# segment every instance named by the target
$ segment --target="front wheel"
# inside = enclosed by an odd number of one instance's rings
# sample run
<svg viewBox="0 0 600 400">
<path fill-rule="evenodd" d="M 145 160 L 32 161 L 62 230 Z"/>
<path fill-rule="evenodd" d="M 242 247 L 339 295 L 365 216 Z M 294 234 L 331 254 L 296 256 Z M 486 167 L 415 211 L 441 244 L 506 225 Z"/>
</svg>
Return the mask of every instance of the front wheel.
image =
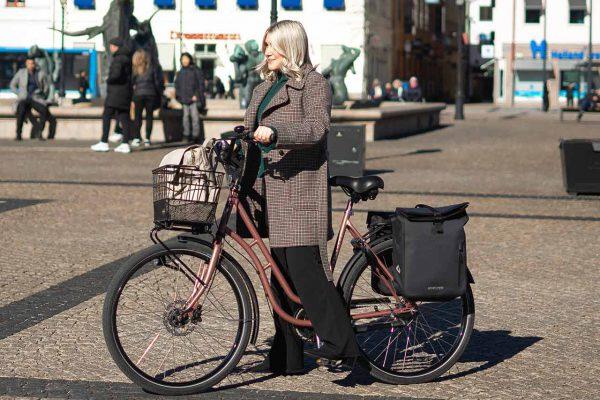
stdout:
<svg viewBox="0 0 600 400">
<path fill-rule="evenodd" d="M 391 312 L 396 307 L 402 307 L 404 304 L 396 304 L 393 297 L 380 294 L 372 288 L 371 272 L 373 268 L 362 254 L 350 261 L 342 275 L 341 288 L 350 314 L 390 310 L 390 314 L 383 317 L 357 320 L 353 321 L 356 337 L 371 375 L 377 379 L 392 384 L 409 384 L 429 382 L 441 376 L 455 364 L 463 353 L 469 341 L 474 323 L 474 298 L 469 284 L 463 296 L 449 301 L 441 302 L 416 302 L 416 311 L 400 315 Z M 392 265 L 393 240 L 389 237 L 381 240 L 372 246 L 373 251 L 386 266 Z"/>
<path fill-rule="evenodd" d="M 236 365 L 244 353 L 251 333 L 252 317 L 251 299 L 241 271 L 232 263 L 222 257 L 209 290 L 202 295 L 191 316 L 180 313 L 194 288 L 195 276 L 199 270 L 207 267 L 211 254 L 210 248 L 201 248 L 190 242 L 177 242 L 168 253 L 160 244 L 153 246 L 133 256 L 120 267 L 108 288 L 103 311 L 103 327 L 105 340 L 109 351 L 116 364 L 127 377 L 147 391 L 164 395 L 185 395 L 207 390 L 221 381 Z"/>
</svg>

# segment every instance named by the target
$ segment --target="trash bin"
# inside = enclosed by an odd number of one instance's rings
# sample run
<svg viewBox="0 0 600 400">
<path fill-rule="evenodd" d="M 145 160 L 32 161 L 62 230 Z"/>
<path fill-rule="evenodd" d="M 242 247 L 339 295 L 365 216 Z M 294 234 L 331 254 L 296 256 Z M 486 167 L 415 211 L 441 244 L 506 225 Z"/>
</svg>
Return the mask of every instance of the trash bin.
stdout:
<svg viewBox="0 0 600 400">
<path fill-rule="evenodd" d="M 363 176 L 365 165 L 365 125 L 344 125 L 332 124 L 328 136 L 328 150 L 329 156 L 328 160 L 329 166 L 329 175 L 332 176 L 340 175 L 358 177 Z"/>
<path fill-rule="evenodd" d="M 563 174 L 563 179 L 565 190 L 570 194 L 600 194 L 600 139 L 593 140 L 589 139 L 570 139 L 568 140 L 561 140 L 560 145 Z"/>
<path fill-rule="evenodd" d="M 175 109 L 161 108 L 159 112 L 159 117 L 163 124 L 163 130 L 165 138 L 165 142 L 169 143 L 176 142 L 181 142 L 183 139 L 183 111 L 179 109 Z"/>
</svg>

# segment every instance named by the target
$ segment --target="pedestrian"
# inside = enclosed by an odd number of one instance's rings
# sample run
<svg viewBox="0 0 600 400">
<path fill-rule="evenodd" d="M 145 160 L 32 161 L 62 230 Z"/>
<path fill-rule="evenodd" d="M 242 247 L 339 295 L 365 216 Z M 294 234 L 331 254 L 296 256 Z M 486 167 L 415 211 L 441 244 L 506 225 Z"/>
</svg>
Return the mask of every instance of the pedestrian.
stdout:
<svg viewBox="0 0 600 400">
<path fill-rule="evenodd" d="M 19 69 L 12 79 L 9 85 L 11 91 L 17 95 L 16 112 L 16 141 L 22 140 L 22 129 L 26 116 L 32 122 L 33 126 L 31 135 L 31 139 L 37 138 L 43 140 L 43 132 L 47 119 L 53 121 L 55 130 L 56 121 L 51 114 L 46 100 L 50 86 L 50 78 L 42 69 L 38 68 L 33 57 L 28 57 L 25 62 L 25 68 Z M 35 119 L 31 113 L 32 109 L 39 113 L 39 119 Z M 54 133 L 51 125 L 50 139 L 54 137 Z"/>
<path fill-rule="evenodd" d="M 392 83 L 393 89 L 393 95 L 394 101 L 404 101 L 402 100 L 403 86 L 403 82 L 399 79 L 394 79 Z"/>
<path fill-rule="evenodd" d="M 305 351 L 311 357 L 333 360 L 346 359 L 355 360 L 360 354 L 348 313 L 339 293 L 333 285 L 327 259 L 327 240 L 332 237 L 331 221 L 330 188 L 328 184 L 326 139 L 330 124 L 332 94 L 328 80 L 315 70 L 311 63 L 307 36 L 302 24 L 296 21 L 283 20 L 268 27 L 263 38 L 262 49 L 265 59 L 256 67 L 264 81 L 255 88 L 245 115 L 245 128 L 253 132 L 257 145 L 249 144 L 250 160 L 253 152 L 259 161 L 246 167 L 241 202 L 250 207 L 252 217 L 266 216 L 271 252 L 285 278 L 298 293 L 304 309 L 323 345 L 317 349 Z M 264 362 L 253 367 L 253 371 L 269 372 L 285 375 L 304 373 L 303 341 L 294 332 L 294 327 L 276 315 L 274 321 L 276 332 L 268 357 Z M 299 310 L 296 304 L 287 297 L 277 279 L 271 273 L 271 284 L 278 302 L 286 313 L 293 316 Z M 266 232 L 263 219 L 262 233 Z"/>
<path fill-rule="evenodd" d="M 153 126 L 153 113 L 160 105 L 161 96 L 164 89 L 163 78 L 159 68 L 151 63 L 149 55 L 146 51 L 139 49 L 134 54 L 132 58 L 132 73 L 134 112 L 134 122 L 133 127 L 135 136 L 131 143 L 132 148 L 140 146 L 142 140 L 141 135 L 142 116 L 145 111 L 145 133 L 144 146 L 151 146 L 150 140 Z"/>
<path fill-rule="evenodd" d="M 73 99 L 73 104 L 75 104 L 83 102 L 87 102 L 89 101 L 86 96 L 87 95 L 87 91 L 89 87 L 89 82 L 87 78 L 87 74 L 86 71 L 82 70 L 79 74 L 78 85 L 78 90 L 80 97 L 77 99 Z"/>
<path fill-rule="evenodd" d="M 419 85 L 418 79 L 413 75 L 409 80 L 409 85 L 407 89 L 403 90 L 402 99 L 407 102 L 422 102 L 423 100 L 422 91 Z"/>
<path fill-rule="evenodd" d="M 176 76 L 175 81 L 176 99 L 182 104 L 183 110 L 183 133 L 188 142 L 204 143 L 204 136 L 200 134 L 203 130 L 201 125 L 200 110 L 205 110 L 206 102 L 204 92 L 204 78 L 201 70 L 195 66 L 191 55 L 187 52 L 182 54 L 180 59 L 181 67 Z"/>
<path fill-rule="evenodd" d="M 390 82 L 386 82 L 384 86 L 384 96 L 383 96 L 386 101 L 396 101 L 396 100 L 392 84 Z"/>
<path fill-rule="evenodd" d="M 566 90 L 567 107 L 571 107 L 570 108 L 574 106 L 574 97 L 575 83 L 571 82 L 567 85 Z"/>
<path fill-rule="evenodd" d="M 369 99 L 374 100 L 381 100 L 383 96 L 384 93 L 380 83 L 379 79 L 375 78 L 372 83 L 369 92 Z"/>
<path fill-rule="evenodd" d="M 107 80 L 107 91 L 102 118 L 102 136 L 100 141 L 90 147 L 94 151 L 105 152 L 110 150 L 108 143 L 111 119 L 115 119 L 119 121 L 122 131 L 122 137 L 121 144 L 114 149 L 115 152 L 130 153 L 131 151 L 129 143 L 130 137 L 130 109 L 132 97 L 131 76 L 131 62 L 129 49 L 121 38 L 114 38 L 109 41 L 109 50 L 112 55 Z"/>
<path fill-rule="evenodd" d="M 219 77 L 215 77 L 215 91 L 216 97 L 220 99 L 224 98 L 225 94 L 225 88 L 223 83 Z"/>
</svg>

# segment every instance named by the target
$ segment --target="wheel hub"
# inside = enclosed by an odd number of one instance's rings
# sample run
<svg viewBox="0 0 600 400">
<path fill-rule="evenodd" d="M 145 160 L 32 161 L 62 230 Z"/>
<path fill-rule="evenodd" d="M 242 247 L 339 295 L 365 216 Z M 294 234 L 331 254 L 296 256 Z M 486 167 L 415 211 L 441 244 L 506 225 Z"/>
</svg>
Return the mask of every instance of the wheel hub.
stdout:
<svg viewBox="0 0 600 400">
<path fill-rule="evenodd" d="M 194 310 L 191 317 L 183 313 L 186 303 L 184 300 L 177 300 L 168 305 L 163 315 L 163 323 L 168 332 L 176 336 L 184 336 L 189 334 L 194 331 L 196 324 L 201 321 L 201 308 L 199 307 Z"/>
</svg>

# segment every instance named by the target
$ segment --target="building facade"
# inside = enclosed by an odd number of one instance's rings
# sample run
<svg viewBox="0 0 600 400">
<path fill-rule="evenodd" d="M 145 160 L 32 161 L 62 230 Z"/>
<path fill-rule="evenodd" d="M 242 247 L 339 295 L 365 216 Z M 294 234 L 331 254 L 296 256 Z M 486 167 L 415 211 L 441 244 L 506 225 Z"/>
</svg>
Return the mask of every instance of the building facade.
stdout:
<svg viewBox="0 0 600 400">
<path fill-rule="evenodd" d="M 589 12 L 591 0 L 472 0 L 470 4 L 470 41 L 485 57 L 481 58 L 479 68 L 483 70 L 493 70 L 493 98 L 496 103 L 510 105 L 517 103 L 541 103 L 543 91 L 543 58 L 546 57 L 546 75 L 548 83 L 550 106 L 556 107 L 565 103 L 567 86 L 572 82 L 575 86 L 575 97 L 587 90 L 586 73 L 583 64 L 588 60 L 590 19 Z M 600 62 L 600 4 L 595 0 L 592 18 L 592 59 Z M 595 87 L 600 87 L 597 66 L 593 71 Z"/>
<path fill-rule="evenodd" d="M 270 23 L 271 0 L 135 0 L 134 15 L 140 20 L 148 19 L 157 8 L 161 8 L 152 20 L 152 28 L 158 45 L 161 64 L 171 79 L 178 66 L 181 52 L 190 52 L 209 78 L 217 76 L 227 85 L 229 75 L 234 77 L 234 68 L 230 60 L 235 47 L 253 39 L 260 43 L 265 30 Z M 392 51 L 394 44 L 392 7 L 395 0 L 278 0 L 278 20 L 291 19 L 301 21 L 308 32 L 311 59 L 321 70 L 340 54 L 342 45 L 359 48 L 362 54 L 354 63 L 354 73 L 348 72 L 346 82 L 351 98 L 364 98 L 368 83 L 375 75 L 383 80 L 392 79 L 393 69 Z M 34 44 L 58 55 L 61 44 L 61 34 L 50 29 L 61 27 L 61 2 L 57 0 L 0 0 L 0 90 L 6 91 L 7 81 L 24 59 L 25 51 Z M 97 68 L 100 64 L 97 60 L 105 50 L 100 35 L 94 38 L 65 36 L 65 52 L 72 55 L 67 61 L 67 89 L 76 89 L 76 74 L 79 70 Z M 100 24 L 110 4 L 110 0 L 67 0 L 65 10 L 65 30 L 75 31 Z"/>
</svg>

